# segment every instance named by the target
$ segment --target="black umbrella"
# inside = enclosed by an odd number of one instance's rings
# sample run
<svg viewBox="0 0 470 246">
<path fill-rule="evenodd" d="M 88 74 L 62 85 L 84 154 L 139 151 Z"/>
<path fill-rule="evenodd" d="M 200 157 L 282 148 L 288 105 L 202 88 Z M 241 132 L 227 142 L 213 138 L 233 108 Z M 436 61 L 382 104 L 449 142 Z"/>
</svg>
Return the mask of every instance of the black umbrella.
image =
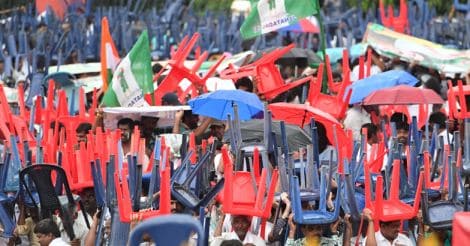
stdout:
<svg viewBox="0 0 470 246">
<path fill-rule="evenodd" d="M 243 142 L 248 142 L 259 143 L 263 142 L 264 134 L 264 120 L 260 119 L 256 119 L 244 122 L 241 122 L 240 127 Z M 286 133 L 288 138 L 289 151 L 293 151 L 297 150 L 301 147 L 305 147 L 306 145 L 311 144 L 311 139 L 307 132 L 306 132 L 301 128 L 296 125 L 289 124 L 285 124 L 286 128 Z M 276 143 L 281 146 L 281 134 L 279 121 L 273 121 L 272 127 L 272 131 L 276 134 Z M 224 141 L 229 142 L 230 138 L 230 134 L 226 133 L 224 136 Z"/>
</svg>

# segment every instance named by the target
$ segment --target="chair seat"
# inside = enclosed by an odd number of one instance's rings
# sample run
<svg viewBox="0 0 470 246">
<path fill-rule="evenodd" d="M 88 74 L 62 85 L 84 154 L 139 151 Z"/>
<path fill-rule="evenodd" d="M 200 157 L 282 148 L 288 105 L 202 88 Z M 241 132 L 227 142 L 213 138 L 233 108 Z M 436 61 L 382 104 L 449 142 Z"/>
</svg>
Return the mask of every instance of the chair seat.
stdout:
<svg viewBox="0 0 470 246">
<path fill-rule="evenodd" d="M 439 229 L 437 230 L 446 229 L 450 229 L 452 225 L 452 221 L 455 213 L 458 212 L 463 211 L 463 206 L 454 203 L 449 201 L 439 201 L 429 205 L 428 211 L 428 215 L 429 225 L 434 229 Z"/>
<path fill-rule="evenodd" d="M 391 221 L 409 219 L 415 217 L 415 213 L 413 207 L 410 206 L 400 201 L 393 201 L 387 200 L 382 202 L 382 208 L 383 213 L 381 218 L 379 218 L 383 221 Z"/>
<path fill-rule="evenodd" d="M 303 219 L 303 221 L 298 221 L 298 223 L 313 224 L 328 224 L 337 219 L 337 218 L 334 212 L 328 212 L 316 211 L 308 212 L 310 211 L 305 212 L 305 210 L 301 215 Z"/>
<path fill-rule="evenodd" d="M 198 206 L 200 199 L 194 195 L 194 193 L 182 186 L 179 186 L 181 185 L 175 183 L 173 186 L 172 193 L 175 196 L 180 196 L 178 197 L 183 199 L 177 199 L 184 203 L 185 206 L 193 208 L 194 207 Z"/>
<path fill-rule="evenodd" d="M 16 196 L 10 195 L 4 193 L 0 193 L 0 202 L 11 202 L 15 200 L 16 198 Z"/>
</svg>

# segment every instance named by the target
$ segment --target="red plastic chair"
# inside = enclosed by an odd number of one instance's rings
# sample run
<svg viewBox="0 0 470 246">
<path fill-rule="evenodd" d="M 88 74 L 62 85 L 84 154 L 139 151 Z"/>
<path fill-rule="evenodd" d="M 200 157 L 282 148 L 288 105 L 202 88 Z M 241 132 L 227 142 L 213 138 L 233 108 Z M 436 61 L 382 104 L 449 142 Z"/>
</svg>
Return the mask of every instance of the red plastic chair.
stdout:
<svg viewBox="0 0 470 246">
<path fill-rule="evenodd" d="M 189 68 L 184 65 L 184 63 L 200 36 L 200 33 L 195 33 L 189 41 L 187 35 L 181 42 L 177 50 L 172 55 L 171 60 L 168 64 L 171 66 L 171 70 L 155 91 L 155 105 L 161 105 L 161 99 L 167 92 L 177 92 L 180 102 L 185 102 L 188 95 L 190 94 L 192 99 L 193 98 L 198 95 L 197 87 L 201 87 L 206 91 L 205 85 L 208 78 L 212 77 L 220 63 L 225 59 L 224 55 L 220 57 L 218 61 L 210 68 L 204 77 L 200 77 L 197 73 L 203 62 L 207 59 L 208 55 L 207 51 L 200 55 L 193 66 Z M 187 89 L 180 88 L 180 82 L 184 79 L 190 80 L 191 84 Z M 151 103 L 151 98 L 146 97 L 146 100 Z"/>
<path fill-rule="evenodd" d="M 470 228 L 468 225 L 468 221 L 470 221 L 470 212 L 458 212 L 454 214 L 454 217 L 452 225 L 452 245 L 458 245 L 459 242 L 469 242 L 470 240 Z"/>
<path fill-rule="evenodd" d="M 407 220 L 416 217 L 420 205 L 422 184 L 423 180 L 423 172 L 420 173 L 417 189 L 415 194 L 415 198 L 413 206 L 411 206 L 403 202 L 399 199 L 400 165 L 400 160 L 394 160 L 391 182 L 390 198 L 386 200 L 383 199 L 383 178 L 381 175 L 377 175 L 375 198 L 374 202 L 372 199 L 371 190 L 371 180 L 369 166 L 366 162 L 364 166 L 365 178 L 365 197 L 366 201 L 365 204 L 367 208 L 371 209 L 374 215 L 375 222 L 382 221 L 388 221 Z"/>
<path fill-rule="evenodd" d="M 322 86 L 321 79 L 319 79 L 323 77 L 323 67 L 321 64 L 318 70 L 316 82 L 311 81 L 310 84 L 309 93 L 307 99 L 310 104 L 316 108 L 320 109 L 325 112 L 329 113 L 337 119 L 340 120 L 344 118 L 348 107 L 352 91 L 353 90 L 346 90 L 349 85 L 348 83 L 342 83 L 337 95 L 335 96 L 325 94 L 321 93 L 321 88 Z"/>
<path fill-rule="evenodd" d="M 245 66 L 238 68 L 231 66 L 227 70 L 222 71 L 220 77 L 224 79 L 229 79 L 236 80 L 243 77 L 250 76 L 256 77 L 259 81 L 256 85 L 259 94 L 263 95 L 267 100 L 271 100 L 280 94 L 305 83 L 312 80 L 310 77 L 303 78 L 289 83 L 285 83 L 278 68 L 277 67 L 274 62 L 295 47 L 295 43 L 282 48 L 278 48 L 263 56 L 258 60 Z"/>
<path fill-rule="evenodd" d="M 334 82 L 333 80 L 333 76 L 329 57 L 327 54 L 325 60 L 327 74 L 329 91 L 338 94 L 336 93 L 340 93 L 341 90 L 344 90 L 343 87 L 346 88 L 351 84 L 350 78 L 349 59 L 348 51 L 346 50 L 347 49 L 343 50 L 343 59 L 342 63 L 343 71 L 343 78 L 342 82 Z M 321 81 L 322 79 L 320 76 L 320 80 L 317 76 L 317 81 Z"/>
<path fill-rule="evenodd" d="M 222 155 L 224 166 L 224 173 L 225 183 L 223 193 L 223 208 L 225 213 L 240 215 L 257 216 L 257 217 L 266 218 L 270 217 L 271 209 L 278 178 L 278 169 L 273 170 L 268 191 L 267 189 L 266 180 L 267 178 L 267 169 L 263 168 L 261 176 L 258 182 L 254 181 L 252 174 L 246 171 L 233 171 L 233 164 L 229 156 L 226 145 L 222 149 Z"/>
<path fill-rule="evenodd" d="M 448 94 L 449 114 L 449 118 L 460 119 L 470 118 L 470 113 L 468 110 L 465 98 L 466 96 L 470 96 L 470 85 L 463 85 L 463 81 L 459 80 L 457 86 L 453 87 L 451 81 L 448 81 L 448 89 L 449 87 Z M 460 110 L 458 110 L 457 102 L 459 104 L 460 108 Z"/>
<path fill-rule="evenodd" d="M 382 24 L 387 27 L 392 29 L 397 32 L 404 33 L 409 31 L 408 14 L 408 8 L 405 0 L 400 0 L 400 12 L 398 17 L 394 17 L 394 10 L 392 5 L 389 5 L 387 11 L 387 16 L 385 13 L 385 9 L 384 5 L 383 0 L 380 0 L 379 5 L 381 20 Z"/>
<path fill-rule="evenodd" d="M 132 218 L 145 219 L 157 216 L 168 214 L 171 212 L 170 205 L 170 172 L 169 157 L 164 161 L 165 165 L 162 165 L 162 169 L 160 172 L 161 179 L 160 182 L 160 197 L 159 210 L 144 210 L 136 212 L 132 211 L 131 197 L 129 191 L 129 187 L 127 179 L 128 173 L 128 169 L 123 169 L 121 172 L 123 176 L 119 176 L 119 171 L 115 171 L 115 182 L 119 213 L 121 222 L 130 222 Z M 166 148 L 167 156 L 169 156 L 169 148 Z"/>
</svg>

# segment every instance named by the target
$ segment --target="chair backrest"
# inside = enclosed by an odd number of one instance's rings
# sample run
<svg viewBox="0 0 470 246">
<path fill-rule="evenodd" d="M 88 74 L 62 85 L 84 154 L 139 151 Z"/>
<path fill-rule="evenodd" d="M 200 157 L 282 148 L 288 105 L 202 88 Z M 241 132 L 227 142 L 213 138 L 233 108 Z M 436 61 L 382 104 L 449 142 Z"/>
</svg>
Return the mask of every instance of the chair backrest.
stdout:
<svg viewBox="0 0 470 246">
<path fill-rule="evenodd" d="M 269 184 L 269 189 L 267 189 L 267 178 L 268 174 L 267 168 L 263 168 L 259 181 L 254 178 L 254 174 L 246 171 L 233 171 L 233 164 L 228 153 L 227 146 L 222 146 L 222 158 L 224 165 L 224 172 L 225 182 L 223 196 L 223 204 L 224 212 L 234 214 L 255 216 L 265 218 L 269 217 L 274 197 L 274 194 L 278 179 L 278 169 L 273 170 Z"/>
<path fill-rule="evenodd" d="M 39 194 L 39 198 L 41 207 L 42 215 L 49 214 L 50 217 L 56 210 L 60 208 L 60 204 L 58 196 L 63 194 L 56 194 L 56 186 L 63 185 L 65 189 L 65 194 L 67 198 L 70 205 L 74 205 L 75 204 L 71 190 L 69 186 L 67 178 L 65 173 L 63 169 L 59 166 L 47 164 L 37 164 L 25 168 L 21 171 L 20 176 L 21 183 L 25 187 L 28 194 L 34 188 L 29 186 L 31 184 L 26 180 L 28 179 L 32 180 L 34 186 Z M 56 181 L 52 180 L 52 175 L 56 175 L 56 179 L 61 180 L 64 184 L 55 184 Z"/>
<path fill-rule="evenodd" d="M 166 215 L 150 219 L 138 224 L 131 233 L 129 242 L 130 246 L 139 246 L 144 234 L 148 234 L 156 245 L 185 245 L 190 239 L 193 233 L 197 233 L 197 246 L 204 246 L 204 236 L 203 229 L 200 223 L 192 217 L 188 215 L 176 214 L 172 215 Z"/>
<path fill-rule="evenodd" d="M 160 204 L 158 210 L 134 211 L 132 209 L 131 202 L 131 198 L 128 181 L 127 182 L 128 169 L 123 169 L 120 174 L 118 169 L 116 170 L 114 180 L 116 188 L 116 196 L 118 203 L 119 215 L 121 222 L 130 222 L 133 216 L 143 219 L 166 214 L 170 214 L 170 172 L 169 157 L 163 163 L 161 172 L 160 191 Z M 169 155 L 169 146 L 165 151 L 167 152 L 167 158 Z"/>
</svg>

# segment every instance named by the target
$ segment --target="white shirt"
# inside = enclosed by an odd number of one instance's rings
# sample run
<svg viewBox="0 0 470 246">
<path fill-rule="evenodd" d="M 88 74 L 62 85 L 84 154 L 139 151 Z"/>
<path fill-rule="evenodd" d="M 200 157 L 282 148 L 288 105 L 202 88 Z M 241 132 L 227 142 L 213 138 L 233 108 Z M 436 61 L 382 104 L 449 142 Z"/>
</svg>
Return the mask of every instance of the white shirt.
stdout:
<svg viewBox="0 0 470 246">
<path fill-rule="evenodd" d="M 50 246 L 70 246 L 70 244 L 66 242 L 60 237 L 56 238 L 52 241 L 51 242 L 49 245 Z"/>
<path fill-rule="evenodd" d="M 213 246 L 218 246 L 225 240 L 240 240 L 238 236 L 235 232 L 231 232 L 229 233 L 222 233 L 222 236 L 214 238 L 210 245 Z M 248 231 L 242 243 L 245 244 L 251 243 L 257 246 L 264 246 L 266 245 L 264 240 L 260 237 Z"/>
<path fill-rule="evenodd" d="M 347 110 L 346 115 L 346 116 L 343 123 L 345 128 L 347 129 L 351 129 L 353 133 L 353 138 L 356 142 L 361 140 L 361 126 L 367 123 L 371 123 L 371 119 L 369 113 L 368 113 L 360 106 L 355 106 Z"/>
<path fill-rule="evenodd" d="M 379 229 L 379 231 L 375 233 L 375 237 L 377 245 L 378 246 L 413 246 L 413 244 L 411 240 L 406 236 L 403 234 L 399 233 L 397 237 L 396 237 L 391 244 L 382 234 Z M 367 238 L 368 237 L 364 238 L 363 243 L 362 245 L 365 246 L 366 244 Z"/>
</svg>

